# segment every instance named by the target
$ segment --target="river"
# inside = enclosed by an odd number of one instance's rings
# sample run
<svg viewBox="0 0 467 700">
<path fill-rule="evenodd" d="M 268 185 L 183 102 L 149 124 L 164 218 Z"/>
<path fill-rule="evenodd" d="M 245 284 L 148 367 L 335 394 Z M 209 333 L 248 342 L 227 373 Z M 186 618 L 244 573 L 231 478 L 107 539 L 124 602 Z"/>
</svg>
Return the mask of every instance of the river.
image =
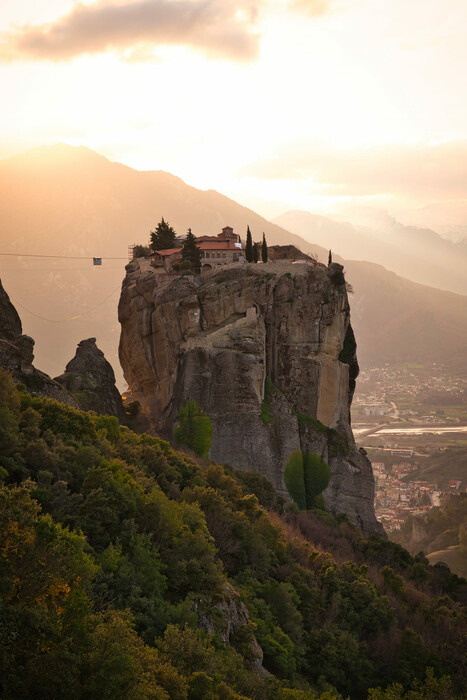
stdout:
<svg viewBox="0 0 467 700">
<path fill-rule="evenodd" d="M 392 428 L 388 427 L 376 428 L 372 429 L 368 427 L 364 428 L 359 428 L 353 429 L 354 436 L 357 436 L 370 433 L 374 435 L 389 434 L 413 435 L 432 434 L 463 433 L 467 433 L 467 426 L 463 425 L 457 426 L 426 426 L 414 428 L 408 428 L 396 427 Z"/>
</svg>

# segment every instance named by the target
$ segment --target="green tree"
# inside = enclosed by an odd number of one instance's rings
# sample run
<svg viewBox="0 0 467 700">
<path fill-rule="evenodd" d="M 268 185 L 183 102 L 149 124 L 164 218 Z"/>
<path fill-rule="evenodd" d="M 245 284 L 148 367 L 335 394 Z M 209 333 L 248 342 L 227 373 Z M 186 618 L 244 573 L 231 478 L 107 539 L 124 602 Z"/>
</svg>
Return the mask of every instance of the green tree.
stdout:
<svg viewBox="0 0 467 700">
<path fill-rule="evenodd" d="M 327 486 L 329 482 L 331 474 L 329 467 L 317 454 L 310 452 L 294 451 L 290 457 L 285 468 L 284 477 L 285 483 L 290 495 L 294 501 L 301 510 L 310 509 L 317 506 L 319 503 L 318 498 Z"/>
<path fill-rule="evenodd" d="M 175 247 L 176 241 L 176 231 L 162 218 L 160 222 L 159 222 L 154 231 L 150 231 L 150 246 L 152 250 L 160 250 L 169 249 Z"/>
<path fill-rule="evenodd" d="M 148 246 L 138 244 L 134 246 L 133 251 L 133 258 L 138 258 L 147 256 L 150 254 L 150 250 Z"/>
<path fill-rule="evenodd" d="M 332 261 L 332 252 L 333 251 L 329 250 L 328 259 L 328 266 L 331 265 Z"/>
<path fill-rule="evenodd" d="M 178 425 L 175 429 L 174 434 L 175 443 L 189 447 L 200 457 L 205 457 L 208 453 L 211 445 L 212 433 L 212 421 L 202 408 L 198 406 L 195 400 L 188 400 L 179 410 L 177 417 L 178 419 Z"/>
<path fill-rule="evenodd" d="M 253 262 L 253 245 L 251 232 L 249 226 L 247 228 L 246 246 L 245 249 L 245 254 L 247 262 Z"/>
<path fill-rule="evenodd" d="M 331 475 L 329 466 L 323 461 L 319 455 L 311 452 L 304 452 L 304 473 L 306 500 L 308 509 L 318 505 L 317 498 L 325 489 L 329 483 Z"/>
<path fill-rule="evenodd" d="M 292 453 L 285 467 L 284 478 L 287 489 L 291 497 L 298 507 L 302 510 L 306 510 L 306 502 L 305 483 L 303 461 L 303 453 L 299 450 Z"/>
<path fill-rule="evenodd" d="M 267 245 L 264 232 L 263 233 L 262 245 L 261 250 L 261 255 L 263 263 L 266 263 L 268 260 L 268 252 Z"/>
<path fill-rule="evenodd" d="M 196 246 L 196 238 L 193 234 L 190 227 L 187 232 L 187 236 L 183 245 L 182 254 L 182 261 L 190 261 L 192 268 L 197 268 L 201 267 L 201 253 L 199 247 Z"/>
</svg>

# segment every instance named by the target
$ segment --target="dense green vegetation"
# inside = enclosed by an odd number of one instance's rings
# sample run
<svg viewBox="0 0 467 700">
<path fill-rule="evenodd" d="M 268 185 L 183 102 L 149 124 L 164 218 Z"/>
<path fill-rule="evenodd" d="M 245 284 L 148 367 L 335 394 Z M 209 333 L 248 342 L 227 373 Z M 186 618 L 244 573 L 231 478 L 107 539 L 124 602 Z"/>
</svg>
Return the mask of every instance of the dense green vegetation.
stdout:
<svg viewBox="0 0 467 700">
<path fill-rule="evenodd" d="M 402 547 L 375 536 L 366 540 L 343 516 L 336 520 L 323 511 L 280 513 L 283 506 L 268 481 L 256 474 L 238 473 L 216 464 L 199 465 L 161 440 L 131 432 L 113 418 L 76 411 L 64 405 L 17 390 L 8 375 L 0 374 L 0 635 L 0 697 L 4 700 L 35 698 L 212 699 L 247 698 L 287 700 L 365 698 L 373 687 L 371 698 L 430 698 L 431 687 L 443 688 L 443 698 L 459 697 L 465 684 L 464 648 L 466 583 L 442 567 L 430 567 L 423 557 L 412 558 Z M 255 638 L 264 652 L 263 666 L 271 675 L 257 672 L 261 661 Z M 398 695 L 386 687 L 397 682 Z M 250 617 L 242 616 L 240 598 Z"/>
</svg>

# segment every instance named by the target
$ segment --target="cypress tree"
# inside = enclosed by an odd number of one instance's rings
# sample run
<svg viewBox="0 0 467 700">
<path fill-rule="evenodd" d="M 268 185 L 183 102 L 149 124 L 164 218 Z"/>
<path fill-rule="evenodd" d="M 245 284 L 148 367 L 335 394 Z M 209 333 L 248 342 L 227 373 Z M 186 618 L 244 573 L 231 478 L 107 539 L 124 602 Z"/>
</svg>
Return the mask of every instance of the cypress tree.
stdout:
<svg viewBox="0 0 467 700">
<path fill-rule="evenodd" d="M 332 252 L 333 251 L 329 250 L 328 261 L 328 267 L 332 262 Z"/>
<path fill-rule="evenodd" d="M 187 232 L 187 236 L 184 243 L 182 251 L 182 260 L 189 260 L 193 268 L 197 268 L 201 267 L 201 253 L 200 249 L 196 245 L 196 237 L 192 233 L 191 228 L 189 228 Z"/>
<path fill-rule="evenodd" d="M 268 260 L 268 254 L 267 245 L 264 232 L 263 231 L 263 236 L 261 254 L 263 263 L 266 263 Z"/>
<path fill-rule="evenodd" d="M 255 242 L 253 245 L 253 262 L 256 263 L 258 262 L 259 256 L 258 250 L 259 244 Z"/>
<path fill-rule="evenodd" d="M 253 246 L 251 232 L 248 225 L 247 230 L 246 245 L 245 250 L 245 254 L 247 262 L 253 262 Z"/>
</svg>

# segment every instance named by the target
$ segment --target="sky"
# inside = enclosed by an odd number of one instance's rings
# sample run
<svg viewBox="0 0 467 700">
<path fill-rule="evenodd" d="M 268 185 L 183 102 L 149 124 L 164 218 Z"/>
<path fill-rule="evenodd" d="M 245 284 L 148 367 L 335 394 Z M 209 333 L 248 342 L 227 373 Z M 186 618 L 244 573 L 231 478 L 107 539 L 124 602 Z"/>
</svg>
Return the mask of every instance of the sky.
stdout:
<svg viewBox="0 0 467 700">
<path fill-rule="evenodd" d="M 467 1 L 461 0 L 186 0 L 19 0 L 0 4 L 0 159 L 45 144 L 63 143 L 85 145 L 114 160 L 142 170 L 166 170 L 196 187 L 217 190 L 270 219 L 291 208 L 323 213 L 346 206 L 377 206 L 392 210 L 467 200 L 467 173 Z"/>
</svg>

